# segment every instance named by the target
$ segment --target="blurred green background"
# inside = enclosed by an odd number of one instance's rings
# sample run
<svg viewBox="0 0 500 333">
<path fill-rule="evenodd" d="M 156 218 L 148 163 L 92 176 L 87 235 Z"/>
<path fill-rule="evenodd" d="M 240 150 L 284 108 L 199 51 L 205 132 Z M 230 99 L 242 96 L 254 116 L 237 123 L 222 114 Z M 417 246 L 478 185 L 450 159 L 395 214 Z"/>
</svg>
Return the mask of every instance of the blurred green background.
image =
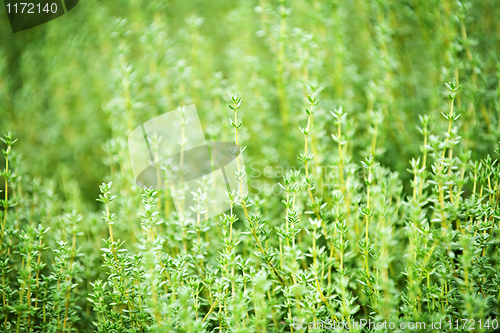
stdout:
<svg viewBox="0 0 500 333">
<path fill-rule="evenodd" d="M 314 124 L 317 164 L 329 165 L 333 143 L 327 134 L 332 132 L 333 121 L 329 111 L 341 105 L 349 115 L 349 126 L 355 139 L 348 148 L 358 160 L 372 152 L 380 163 L 400 172 L 408 182 L 408 161 L 419 154 L 420 136 L 417 130 L 420 115 L 429 114 L 432 133 L 441 133 L 448 128 L 440 113 L 448 110 L 445 82 L 457 79 L 463 87 L 456 104 L 456 112 L 463 114 L 459 120 L 461 145 L 479 159 L 491 153 L 499 140 L 499 106 L 500 2 L 492 0 L 457 1 L 378 1 L 366 0 L 344 1 L 207 1 L 103 1 L 81 1 L 76 8 L 54 21 L 16 34 L 11 32 L 4 6 L 0 11 L 0 132 L 11 131 L 19 140 L 16 149 L 22 154 L 25 175 L 55 178 L 63 195 L 76 180 L 79 194 L 89 203 L 94 203 L 99 184 L 107 178 L 120 156 L 127 155 L 126 140 L 129 131 L 144 121 L 182 105 L 196 104 L 208 139 L 230 141 L 233 133 L 228 118 L 232 115 L 227 107 L 228 93 L 239 93 L 243 98 L 243 126 L 241 142 L 247 146 L 246 163 L 258 162 L 263 166 L 298 166 L 297 156 L 302 149 L 303 139 L 298 127 L 306 124 L 304 96 L 315 90 L 321 100 Z"/>
</svg>

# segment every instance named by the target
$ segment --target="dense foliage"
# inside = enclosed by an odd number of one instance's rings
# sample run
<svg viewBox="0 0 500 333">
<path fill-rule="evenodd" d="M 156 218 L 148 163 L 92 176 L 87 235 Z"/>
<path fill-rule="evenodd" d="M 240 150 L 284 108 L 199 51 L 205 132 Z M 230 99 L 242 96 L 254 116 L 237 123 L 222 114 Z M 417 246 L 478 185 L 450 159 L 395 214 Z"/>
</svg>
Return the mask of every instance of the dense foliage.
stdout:
<svg viewBox="0 0 500 333">
<path fill-rule="evenodd" d="M 427 324 L 399 331 L 432 331 L 431 323 L 442 321 L 443 331 L 495 331 L 500 321 L 500 150 L 500 4 L 496 1 L 305 1 L 105 1 L 87 0 L 59 19 L 16 35 L 0 23 L 0 129 L 4 134 L 0 195 L 0 332 L 330 332 L 325 323 L 361 321 Z M 241 185 L 226 196 L 231 209 L 217 217 L 203 221 L 210 184 L 200 183 L 199 191 L 174 195 L 168 190 L 136 186 L 128 157 L 127 136 L 133 128 L 155 116 L 189 104 L 196 104 L 208 141 L 230 141 L 240 146 L 233 153 L 246 159 L 234 176 Z M 194 205 L 178 212 L 173 204 L 189 195 L 194 196 Z M 161 155 L 161 138 L 157 138 L 153 151 Z M 168 166 L 157 164 L 159 176 Z"/>
</svg>

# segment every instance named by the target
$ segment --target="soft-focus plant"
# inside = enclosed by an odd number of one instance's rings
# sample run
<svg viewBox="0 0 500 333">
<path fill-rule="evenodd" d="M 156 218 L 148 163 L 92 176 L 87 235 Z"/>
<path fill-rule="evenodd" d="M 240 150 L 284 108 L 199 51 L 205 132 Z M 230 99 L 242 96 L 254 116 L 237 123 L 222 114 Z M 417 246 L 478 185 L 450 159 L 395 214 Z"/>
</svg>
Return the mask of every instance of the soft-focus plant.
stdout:
<svg viewBox="0 0 500 333">
<path fill-rule="evenodd" d="M 0 129 L 3 133 L 0 179 L 0 332 L 328 332 L 327 324 L 365 320 L 380 322 L 424 322 L 430 330 L 430 323 L 442 321 L 442 331 L 462 332 L 474 322 L 476 332 L 496 331 L 500 320 L 500 163 L 500 77 L 498 20 L 500 8 L 494 1 L 446 1 L 394 2 L 383 0 L 338 1 L 268 0 L 233 2 L 179 1 L 88 1 L 64 16 L 38 28 L 14 35 L 0 24 Z M 232 142 L 238 170 L 229 176 L 238 185 L 224 193 L 229 209 L 222 215 L 205 220 L 213 184 L 201 179 L 197 190 L 169 191 L 170 164 L 156 163 L 157 188 L 142 188 L 134 183 L 126 139 L 131 129 L 158 115 L 195 103 L 208 141 Z M 164 137 L 152 136 L 149 148 L 157 161 L 165 158 Z M 175 142 L 181 149 L 186 145 L 185 135 Z M 180 125 L 186 134 L 190 126 L 184 118 Z"/>
</svg>

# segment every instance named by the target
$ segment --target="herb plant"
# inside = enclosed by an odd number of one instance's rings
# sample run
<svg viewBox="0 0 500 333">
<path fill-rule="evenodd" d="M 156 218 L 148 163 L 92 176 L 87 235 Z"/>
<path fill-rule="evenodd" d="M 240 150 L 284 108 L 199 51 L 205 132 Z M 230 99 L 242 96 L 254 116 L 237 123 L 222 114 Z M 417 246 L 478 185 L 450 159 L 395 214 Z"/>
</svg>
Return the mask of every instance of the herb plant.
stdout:
<svg viewBox="0 0 500 333">
<path fill-rule="evenodd" d="M 4 131 L 0 195 L 0 332 L 343 332 L 333 324 L 348 323 L 351 332 L 369 332 L 376 329 L 361 322 L 386 323 L 379 331 L 445 332 L 494 332 L 500 328 L 500 148 L 500 81 L 498 5 L 495 1 L 458 1 L 394 2 L 382 0 L 336 1 L 199 1 L 101 2 L 90 0 L 49 24 L 14 38 L 1 28 L 0 63 L 0 130 Z M 163 162 L 165 138 L 152 136 L 150 148 L 156 162 L 157 187 L 138 186 L 133 177 L 127 143 L 129 131 L 160 114 L 195 103 L 208 141 L 232 142 L 237 171 L 227 175 L 237 185 L 222 194 L 230 209 L 217 217 L 206 219 L 213 184 L 203 179 L 192 193 L 181 186 L 171 192 L 168 175 L 173 167 Z M 190 122 L 182 117 L 182 137 L 175 144 L 184 150 Z"/>
</svg>

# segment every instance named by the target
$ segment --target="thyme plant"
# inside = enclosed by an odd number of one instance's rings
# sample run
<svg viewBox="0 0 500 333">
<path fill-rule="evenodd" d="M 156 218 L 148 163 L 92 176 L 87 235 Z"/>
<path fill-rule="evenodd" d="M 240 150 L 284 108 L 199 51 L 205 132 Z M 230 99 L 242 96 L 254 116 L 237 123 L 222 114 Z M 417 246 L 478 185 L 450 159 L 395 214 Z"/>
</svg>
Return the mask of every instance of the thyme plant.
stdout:
<svg viewBox="0 0 500 333">
<path fill-rule="evenodd" d="M 401 1 L 371 0 L 322 2 L 299 0 L 220 2 L 190 1 L 88 1 L 60 19 L 14 36 L 0 24 L 0 93 L 0 124 L 2 151 L 0 181 L 0 332 L 219 332 L 343 332 L 371 332 L 381 323 L 380 331 L 444 332 L 494 332 L 500 329 L 500 80 L 499 5 L 494 1 Z M 226 173 L 228 188 L 217 196 L 227 202 L 228 211 L 207 220 L 216 186 L 207 179 L 198 179 L 194 191 L 180 185 L 174 192 L 169 174 L 180 171 L 165 160 L 167 144 L 187 150 L 190 125 L 182 107 L 195 103 L 207 141 L 233 143 L 234 170 Z M 154 134 L 148 142 L 156 178 L 154 189 L 136 184 L 128 154 L 128 134 L 132 129 L 170 110 L 180 110 L 180 136 L 176 143 Z"/>
</svg>

